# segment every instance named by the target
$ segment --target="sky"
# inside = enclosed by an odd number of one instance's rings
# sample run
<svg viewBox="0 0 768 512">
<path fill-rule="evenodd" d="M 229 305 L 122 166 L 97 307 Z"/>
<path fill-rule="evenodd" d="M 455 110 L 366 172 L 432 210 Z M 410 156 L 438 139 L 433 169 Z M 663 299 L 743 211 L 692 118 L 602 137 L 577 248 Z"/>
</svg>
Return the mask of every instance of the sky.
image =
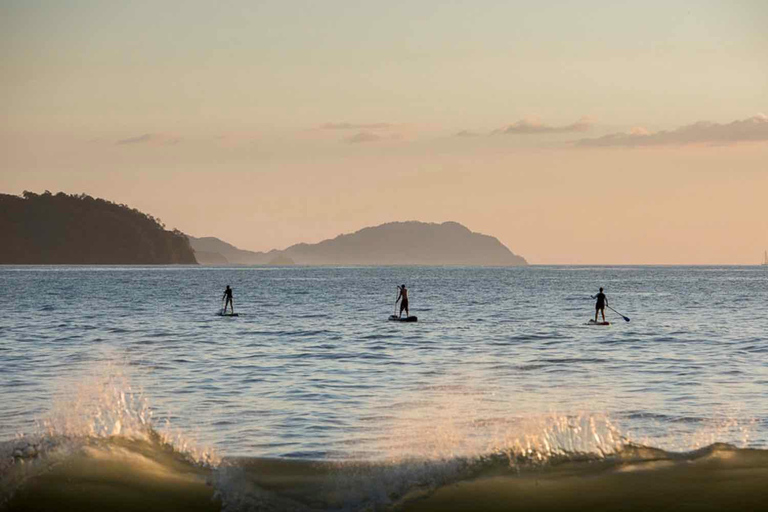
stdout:
<svg viewBox="0 0 768 512">
<path fill-rule="evenodd" d="M 265 250 L 321 240 L 390 221 L 460 222 L 475 231 L 493 235 L 533 264 L 757 264 L 768 245 L 768 3 L 763 0 L 702 0 L 695 2 L 591 0 L 575 1 L 280 1 L 0 1 L 0 193 L 20 194 L 23 190 L 83 193 L 136 207 L 193 236 L 215 236 L 248 250 Z"/>
</svg>

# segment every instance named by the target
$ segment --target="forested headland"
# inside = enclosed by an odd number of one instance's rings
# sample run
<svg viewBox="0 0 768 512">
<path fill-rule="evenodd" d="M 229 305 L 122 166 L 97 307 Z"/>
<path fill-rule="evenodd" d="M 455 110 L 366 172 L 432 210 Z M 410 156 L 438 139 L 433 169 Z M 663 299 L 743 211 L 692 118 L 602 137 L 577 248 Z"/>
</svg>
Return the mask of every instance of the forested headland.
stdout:
<svg viewBox="0 0 768 512">
<path fill-rule="evenodd" d="M 0 264 L 195 264 L 196 260 L 187 236 L 178 230 L 167 231 L 160 220 L 129 206 L 82 194 L 76 195 L 47 192 L 40 194 L 25 191 L 21 196 L 0 194 Z"/>
</svg>

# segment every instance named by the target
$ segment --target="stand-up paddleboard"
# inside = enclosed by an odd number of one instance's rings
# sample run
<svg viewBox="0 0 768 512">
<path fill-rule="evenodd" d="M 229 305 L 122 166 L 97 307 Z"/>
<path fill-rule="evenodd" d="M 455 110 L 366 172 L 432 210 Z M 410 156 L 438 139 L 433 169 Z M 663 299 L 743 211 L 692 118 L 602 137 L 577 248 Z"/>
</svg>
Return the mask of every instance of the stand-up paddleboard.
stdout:
<svg viewBox="0 0 768 512">
<path fill-rule="evenodd" d="M 231 317 L 237 317 L 240 315 L 237 313 L 228 313 L 218 312 L 217 314 L 218 316 Z"/>
<path fill-rule="evenodd" d="M 600 326 L 606 326 L 611 325 L 610 322 L 596 322 L 592 319 L 591 318 L 587 324 L 587 325 Z"/>
<path fill-rule="evenodd" d="M 396 316 L 398 315 L 390 315 L 389 319 L 390 321 L 409 322 L 417 322 L 417 317 L 415 316 L 401 317 Z"/>
</svg>

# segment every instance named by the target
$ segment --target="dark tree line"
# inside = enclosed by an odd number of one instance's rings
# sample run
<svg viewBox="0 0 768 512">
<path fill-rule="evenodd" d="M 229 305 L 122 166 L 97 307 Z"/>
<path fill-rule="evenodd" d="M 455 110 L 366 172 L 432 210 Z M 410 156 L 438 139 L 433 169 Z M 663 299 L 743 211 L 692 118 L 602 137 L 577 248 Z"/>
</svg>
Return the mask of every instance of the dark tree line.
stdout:
<svg viewBox="0 0 768 512">
<path fill-rule="evenodd" d="M 43 193 L 39 194 L 25 191 L 22 197 L 0 193 L 0 263 L 5 264 L 195 264 L 196 260 L 186 235 L 177 230 L 167 231 L 160 220 L 123 204 L 117 204 L 83 194 L 77 195 Z"/>
</svg>

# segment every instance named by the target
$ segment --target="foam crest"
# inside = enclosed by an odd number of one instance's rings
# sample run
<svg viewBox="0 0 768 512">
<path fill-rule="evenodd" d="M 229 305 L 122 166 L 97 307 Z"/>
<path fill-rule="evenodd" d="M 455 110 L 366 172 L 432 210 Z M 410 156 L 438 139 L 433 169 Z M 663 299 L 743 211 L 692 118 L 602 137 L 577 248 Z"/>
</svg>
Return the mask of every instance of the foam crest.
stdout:
<svg viewBox="0 0 768 512">
<path fill-rule="evenodd" d="M 566 456 L 585 456 L 602 458 L 620 453 L 630 442 L 605 414 L 582 413 L 577 415 L 559 415 L 553 414 L 543 417 L 526 418 L 509 422 L 503 427 L 499 442 L 493 442 L 488 446 L 487 453 L 507 455 L 511 463 L 517 461 L 540 462 Z"/>
<path fill-rule="evenodd" d="M 394 463 L 410 460 L 423 460 L 480 459 L 491 456 L 506 455 L 510 461 L 544 462 L 553 457 L 578 455 L 582 456 L 603 457 L 617 453 L 630 443 L 629 435 L 622 432 L 607 414 L 593 412 L 530 414 L 503 413 L 507 410 L 514 410 L 514 404 L 501 405 L 497 413 L 475 412 L 471 406 L 472 397 L 462 399 L 454 397 L 434 402 L 419 402 L 419 406 L 391 418 L 384 429 L 385 434 L 375 440 L 373 450 L 384 455 L 384 460 Z"/>
<path fill-rule="evenodd" d="M 108 363 L 99 373 L 81 377 L 64 385 L 48 417 L 38 423 L 41 431 L 49 436 L 104 438 L 115 436 L 144 440 L 150 440 L 153 413 L 146 398 L 140 390 L 135 390 L 128 375 L 120 368 Z"/>
<path fill-rule="evenodd" d="M 213 449 L 200 446 L 187 435 L 172 426 L 169 420 L 158 426 L 148 399 L 141 388 L 133 385 L 136 377 L 131 375 L 127 365 L 105 362 L 76 375 L 69 376 L 60 382 L 50 411 L 44 419 L 37 421 L 37 432 L 31 435 L 23 436 L 22 441 L 35 447 L 35 455 L 53 449 L 77 449 L 97 441 L 117 439 L 145 442 L 157 447 L 170 448 L 194 463 L 212 466 L 219 464 L 220 459 Z"/>
</svg>

